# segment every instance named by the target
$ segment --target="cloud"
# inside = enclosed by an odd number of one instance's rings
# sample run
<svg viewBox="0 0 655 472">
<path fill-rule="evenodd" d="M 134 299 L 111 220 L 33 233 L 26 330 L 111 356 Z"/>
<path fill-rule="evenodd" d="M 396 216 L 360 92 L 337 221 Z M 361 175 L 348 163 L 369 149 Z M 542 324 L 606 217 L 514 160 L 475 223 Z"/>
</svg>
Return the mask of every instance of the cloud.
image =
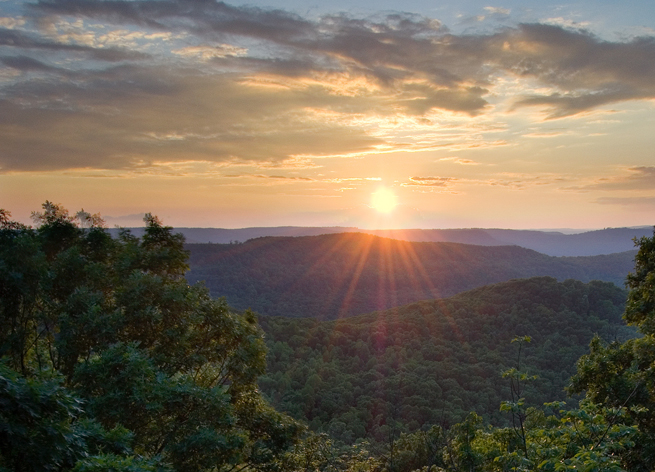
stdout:
<svg viewBox="0 0 655 472">
<path fill-rule="evenodd" d="M 0 57 L 0 62 L 6 66 L 23 71 L 55 72 L 65 74 L 68 72 L 62 69 L 50 66 L 42 62 L 26 56 L 8 56 Z"/>
<path fill-rule="evenodd" d="M 248 49 L 225 44 L 221 44 L 216 46 L 190 46 L 178 49 L 173 49 L 171 52 L 178 55 L 188 57 L 197 57 L 205 61 L 217 58 L 224 58 L 230 56 L 243 56 L 247 54 L 247 50 Z"/>
<path fill-rule="evenodd" d="M 299 38 L 313 35 L 312 23 L 298 16 L 278 10 L 269 10 L 253 7 L 233 7 L 222 2 L 173 0 L 147 1 L 119 1 L 56 0 L 54 1 L 40 1 L 32 6 L 35 10 L 49 14 L 75 16 L 98 19 L 117 24 L 129 23 L 158 30 L 188 31 L 195 35 L 207 37 L 223 37 L 227 35 L 242 35 L 267 39 L 273 41 L 287 41 L 291 38 Z"/>
<path fill-rule="evenodd" d="M 646 206 L 651 207 L 655 206 L 655 197 L 602 197 L 595 200 L 596 203 L 604 205 L 610 205 L 633 206 Z"/>
<path fill-rule="evenodd" d="M 379 177 L 368 177 L 364 178 L 358 177 L 350 178 L 332 178 L 322 179 L 323 182 L 331 183 L 354 182 L 378 181 L 383 180 Z"/>
<path fill-rule="evenodd" d="M 524 190 L 529 188 L 538 187 L 560 185 L 565 182 L 569 181 L 571 177 L 565 175 L 549 173 L 521 173 L 502 172 L 493 174 L 488 178 L 481 179 L 434 176 L 418 176 L 412 177 L 406 182 L 401 183 L 400 186 L 433 191 L 442 191 L 455 194 L 454 187 L 471 186 L 478 186 L 501 187 L 513 190 Z"/>
<path fill-rule="evenodd" d="M 37 50 L 46 51 L 51 53 L 58 52 L 80 53 L 94 60 L 111 62 L 141 60 L 148 58 L 148 55 L 140 52 L 116 48 L 96 48 L 88 46 L 62 43 L 41 38 L 30 35 L 18 30 L 4 28 L 0 28 L 0 45 L 8 48 L 22 50 Z"/>
<path fill-rule="evenodd" d="M 46 13 L 64 15 L 76 15 L 119 23 L 125 22 L 158 30 L 184 32 L 206 40 L 219 41 L 229 38 L 247 38 L 280 48 L 283 57 L 251 57 L 228 63 L 236 67 L 257 64 L 260 71 L 292 75 L 313 73 L 348 72 L 373 79 L 381 86 L 411 93 L 405 80 L 424 79 L 429 86 L 423 88 L 423 101 L 406 105 L 413 113 L 422 113 L 434 107 L 475 114 L 484 108 L 487 102 L 479 97 L 486 92 L 477 86 L 471 87 L 468 75 L 456 69 L 469 67 L 436 41 L 444 36 L 445 30 L 440 22 L 416 15 L 404 14 L 391 14 L 376 20 L 366 20 L 351 18 L 344 15 L 326 16 L 315 22 L 278 10 L 268 10 L 252 7 L 235 7 L 215 2 L 159 1 L 111 1 L 60 0 L 38 2 L 34 8 Z"/>
<path fill-rule="evenodd" d="M 442 177 L 434 176 L 420 177 L 416 176 L 414 177 L 410 177 L 408 182 L 401 183 L 401 186 L 406 187 L 418 187 L 423 188 L 428 187 L 434 190 L 434 188 L 438 188 L 446 190 L 454 183 L 460 179 L 449 177 Z"/>
<path fill-rule="evenodd" d="M 346 70 L 373 78 L 382 86 L 407 87 L 405 80 L 422 78 L 429 86 L 422 89 L 423 97 L 415 100 L 407 109 L 418 114 L 435 107 L 474 114 L 480 113 L 486 105 L 484 96 L 495 72 L 502 71 L 522 77 L 531 76 L 560 90 L 548 95 L 533 95 L 518 100 L 515 107 L 540 106 L 550 108 L 549 118 L 568 116 L 609 103 L 655 96 L 655 87 L 651 79 L 655 70 L 655 39 L 651 36 L 618 43 L 603 41 L 582 30 L 570 30 L 564 20 L 552 19 L 551 24 L 527 24 L 486 35 L 450 35 L 440 22 L 416 15 L 393 14 L 377 19 L 358 19 L 343 15 L 329 16 L 313 21 L 279 10 L 269 10 L 253 7 L 236 7 L 214 2 L 158 1 L 116 1 L 57 0 L 38 2 L 35 9 L 52 14 L 77 15 L 121 23 L 125 22 L 160 30 L 184 32 L 206 39 L 220 40 L 229 37 L 245 37 L 276 45 L 294 60 L 281 62 L 290 66 L 287 70 L 291 75 L 299 66 L 302 72 Z M 260 65 L 281 74 L 279 58 L 261 59 Z M 509 14 L 508 10 L 496 7 L 485 7 L 489 14 Z"/>
<path fill-rule="evenodd" d="M 577 22 L 570 19 L 566 19 L 562 17 L 553 17 L 555 18 L 550 18 L 543 20 L 543 23 L 561 26 L 568 28 L 581 29 L 589 26 L 590 22 Z"/>
<path fill-rule="evenodd" d="M 154 166 L 158 161 L 183 161 L 192 160 L 285 167 L 292 161 L 306 165 L 306 161 L 293 157 L 301 154 L 328 155 L 366 151 L 383 142 L 379 139 L 334 123 L 315 122 L 301 109 L 307 98 L 304 93 L 292 90 L 284 92 L 252 88 L 229 76 L 209 77 L 199 74 L 179 76 L 166 69 L 122 66 L 80 76 L 75 82 L 47 83 L 40 81 L 19 83 L 8 89 L 11 94 L 22 99 L 22 104 L 4 99 L 0 105 L 0 138 L 3 143 L 0 162 L 3 171 L 68 169 L 72 168 L 141 169 Z M 69 97 L 65 105 L 49 99 L 62 96 Z M 327 107 L 334 97 L 317 96 Z"/>
<path fill-rule="evenodd" d="M 484 180 L 470 181 L 474 183 L 483 185 L 505 187 L 514 190 L 523 190 L 532 187 L 540 187 L 552 185 L 560 185 L 572 178 L 564 174 L 546 173 L 528 173 L 500 172 L 488 179 Z"/>
<path fill-rule="evenodd" d="M 628 169 L 635 173 L 632 178 L 645 179 L 649 181 L 655 183 L 655 166 L 636 166 Z"/>
<path fill-rule="evenodd" d="M 441 22 L 418 15 L 395 13 L 360 19 L 344 14 L 310 19 L 284 11 L 201 0 L 42 0 L 29 6 L 27 18 L 42 29 L 28 30 L 24 23 L 3 21 L 0 33 L 3 66 L 12 72 L 0 84 L 0 172 L 40 170 L 100 169 L 142 172 L 192 160 L 220 165 L 250 165 L 259 169 L 312 166 L 314 158 L 351 157 L 399 151 L 478 149 L 509 145 L 505 139 L 491 140 L 480 131 L 464 127 L 447 137 L 448 117 L 482 117 L 501 108 L 515 110 L 536 106 L 551 119 L 585 113 L 596 108 L 623 101 L 655 98 L 655 36 L 646 36 L 622 42 L 603 41 L 586 31 L 553 24 L 525 24 L 482 34 L 452 34 Z M 509 75 L 521 83 L 522 94 L 503 93 L 500 80 Z M 484 8 L 487 15 L 508 15 L 510 11 L 491 6 Z M 407 184 L 427 186 L 428 180 Z"/>
<path fill-rule="evenodd" d="M 570 134 L 570 131 L 536 131 L 523 134 L 522 137 L 531 138 L 553 138 L 562 136 Z"/>
<path fill-rule="evenodd" d="M 452 157 L 447 157 L 445 158 L 440 158 L 439 161 L 450 161 L 457 164 L 464 165 L 478 165 L 479 163 L 475 161 L 468 159 Z"/>
<path fill-rule="evenodd" d="M 292 176 L 274 175 L 252 174 L 241 174 L 243 175 L 236 174 L 228 174 L 223 177 L 230 178 L 253 178 L 258 179 L 281 180 L 300 181 L 313 182 L 314 179 L 306 177 Z"/>
<path fill-rule="evenodd" d="M 491 56 L 496 58 L 498 65 L 520 77 L 533 77 L 545 84 L 557 88 L 553 93 L 542 95 L 535 94 L 518 100 L 514 107 L 533 106 L 548 107 L 548 118 L 556 118 L 574 115 L 604 105 L 623 101 L 655 97 L 655 83 L 650 79 L 655 73 L 655 37 L 640 37 L 627 42 L 609 42 L 600 40 L 586 32 L 568 30 L 557 26 L 533 24 L 523 25 L 518 29 L 499 35 L 496 40 L 503 42 L 492 47 Z"/>
<path fill-rule="evenodd" d="M 0 27 L 10 29 L 12 29 L 23 26 L 26 22 L 25 19 L 21 18 L 4 17 L 0 17 Z"/>
<path fill-rule="evenodd" d="M 411 177 L 408 182 L 401 183 L 401 186 L 406 187 L 426 188 L 433 187 L 442 188 L 450 190 L 453 186 L 472 185 L 479 186 L 502 187 L 514 190 L 522 190 L 533 187 L 549 186 L 561 184 L 570 180 L 570 177 L 565 175 L 549 173 L 534 173 L 536 174 L 524 173 L 501 172 L 496 173 L 485 179 L 467 178 L 443 177 L 439 176 L 435 177 Z"/>
<path fill-rule="evenodd" d="M 599 178 L 592 184 L 582 187 L 585 190 L 591 190 L 620 191 L 627 190 L 632 191 L 655 190 L 655 166 L 636 166 L 632 167 L 624 168 L 622 173 L 616 176 Z"/>
<path fill-rule="evenodd" d="M 495 7 L 489 6 L 483 8 L 489 14 L 494 15 L 507 16 L 512 12 L 510 11 L 512 10 L 499 7 Z"/>
</svg>

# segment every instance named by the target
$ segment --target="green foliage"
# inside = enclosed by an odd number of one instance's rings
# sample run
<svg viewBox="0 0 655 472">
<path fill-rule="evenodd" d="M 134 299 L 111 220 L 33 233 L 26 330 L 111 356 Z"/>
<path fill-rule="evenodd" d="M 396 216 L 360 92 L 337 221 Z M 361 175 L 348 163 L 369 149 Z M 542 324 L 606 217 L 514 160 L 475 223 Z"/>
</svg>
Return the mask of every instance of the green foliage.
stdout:
<svg viewBox="0 0 655 472">
<path fill-rule="evenodd" d="M 483 457 L 475 442 L 482 424 L 482 419 L 476 413 L 470 413 L 463 422 L 453 426 L 450 432 L 445 454 L 445 461 L 452 470 L 465 471 L 474 471 L 479 470 L 483 462 Z"/>
<path fill-rule="evenodd" d="M 388 469 L 400 472 L 410 472 L 416 470 L 420 470 L 425 467 L 429 470 L 434 467 L 445 467 L 445 461 L 444 452 L 447 444 L 452 446 L 446 433 L 441 427 L 434 425 L 427 430 L 420 430 L 413 433 L 402 433 L 395 445 L 395 457 L 392 465 L 388 464 Z"/>
<path fill-rule="evenodd" d="M 634 446 L 621 455 L 622 463 L 625 468 L 632 471 L 649 471 L 655 468 L 655 375 L 652 367 L 655 362 L 655 340 L 653 328 L 655 324 L 655 289 L 653 283 L 655 275 L 655 232 L 653 238 L 642 238 L 636 241 L 639 251 L 635 259 L 635 271 L 628 276 L 628 284 L 630 291 L 625 313 L 625 317 L 628 323 L 635 325 L 643 335 L 641 338 L 607 344 L 598 339 L 592 341 L 590 353 L 582 357 L 578 364 L 578 373 L 572 378 L 571 392 L 586 392 L 587 399 L 610 408 L 625 409 L 627 414 L 617 420 L 620 424 L 637 428 Z"/>
<path fill-rule="evenodd" d="M 340 471 L 357 472 L 379 472 L 382 466 L 381 461 L 370 454 L 367 442 L 362 441 L 352 446 L 337 445 L 327 434 L 315 434 L 310 432 L 287 454 L 281 466 L 281 470 L 288 472 L 336 472 Z"/>
<path fill-rule="evenodd" d="M 509 411 L 519 420 L 509 427 L 483 426 L 483 418 L 471 412 L 464 421 L 445 430 L 434 427 L 427 433 L 422 431 L 408 435 L 402 435 L 396 450 L 396 460 L 392 462 L 386 457 L 386 471 L 476 471 L 493 472 L 516 471 L 623 471 L 622 455 L 630 452 L 635 446 L 636 428 L 624 424 L 630 413 L 626 408 L 607 408 L 583 399 L 579 409 L 566 410 L 564 402 L 546 403 L 543 408 L 526 407 L 524 399 L 512 402 L 504 402 L 501 410 Z M 513 379 L 521 375 L 515 368 L 507 377 Z M 526 338 L 520 338 L 519 342 L 525 342 Z M 512 394 L 517 395 L 512 386 Z"/>
<path fill-rule="evenodd" d="M 456 457 L 468 458 L 468 464 L 457 466 L 452 470 L 505 471 L 534 471 L 538 470 L 551 471 L 579 470 L 592 471 L 622 471 L 620 454 L 634 446 L 635 429 L 614 423 L 618 418 L 625 414 L 625 410 L 614 410 L 603 408 L 588 402 L 583 402 L 580 409 L 564 410 L 562 401 L 545 405 L 545 410 L 530 408 L 524 431 L 525 437 L 518 437 L 512 428 L 483 428 L 480 424 L 468 426 L 467 433 L 469 440 L 464 448 L 454 452 Z M 556 409 L 555 414 L 547 415 L 544 411 Z"/>
<path fill-rule="evenodd" d="M 120 456 L 113 454 L 106 454 L 98 456 L 93 456 L 79 460 L 71 472 L 163 472 L 167 472 L 171 470 L 168 466 L 162 464 L 157 460 L 131 456 L 127 457 Z"/>
<path fill-rule="evenodd" d="M 62 386 L 60 378 L 27 379 L 11 369 L 4 363 L 0 363 L 0 469 L 19 471 L 68 470 L 81 461 L 101 461 L 110 456 L 138 463 L 142 459 L 134 456 L 130 447 L 132 440 L 132 434 L 120 425 L 108 431 L 96 421 L 85 418 L 82 401 Z"/>
<path fill-rule="evenodd" d="M 510 386 L 511 400 L 501 402 L 500 411 L 509 412 L 512 419 L 512 428 L 521 445 L 525 459 L 529 460 L 527 445 L 526 422 L 528 418 L 528 413 L 525 407 L 524 391 L 526 383 L 530 381 L 537 380 L 538 376 L 534 375 L 530 375 L 525 371 L 521 371 L 521 357 L 524 344 L 531 342 L 532 338 L 529 336 L 520 336 L 512 339 L 511 343 L 518 343 L 517 361 L 516 366 L 509 369 L 502 373 L 503 378 L 510 379 Z"/>
<path fill-rule="evenodd" d="M 596 332 L 608 339 L 623 338 L 635 335 L 620 319 L 627 294 L 611 284 L 600 282 L 585 284 L 573 280 L 560 283 L 550 278 L 533 278 L 488 286 L 447 299 L 421 302 L 392 310 L 331 322 L 303 319 L 264 317 L 260 319 L 269 348 L 267 373 L 259 379 L 260 388 L 276 407 L 307 423 L 313 431 L 329 433 L 335 440 L 350 444 L 366 437 L 379 452 L 388 451 L 391 435 L 396 442 L 402 433 L 414 433 L 436 424 L 446 427 L 463 420 L 470 411 L 476 411 L 487 421 L 500 425 L 508 424 L 512 417 L 499 411 L 499 404 L 509 396 L 508 383 L 501 378 L 501 372 L 517 366 L 517 344 L 511 342 L 517 332 L 532 334 L 530 349 L 524 350 L 520 366 L 529 366 L 529 375 L 537 375 L 537 379 L 527 383 L 515 401 L 524 398 L 530 406 L 565 398 L 564 388 L 575 371 L 576 361 L 584 352 Z"/>
<path fill-rule="evenodd" d="M 253 470 L 275 469 L 282 454 L 293 445 L 302 427 L 270 408 L 257 392 L 257 378 L 265 371 L 266 353 L 262 333 L 252 313 L 237 314 L 229 309 L 224 300 L 213 300 L 202 286 L 189 286 L 183 276 L 188 267 L 183 237 L 148 213 L 144 238 L 138 239 L 125 230 L 114 240 L 101 225 L 101 217 L 81 211 L 74 217 L 58 205 L 46 202 L 41 213 L 32 213 L 37 230 L 9 222 L 7 212 L 1 212 L 0 245 L 0 353 L 7 367 L 20 374 L 11 383 L 49 391 L 39 397 L 55 405 L 52 418 L 44 413 L 50 407 L 29 404 L 30 395 L 18 396 L 7 420 L 26 425 L 30 415 L 20 415 L 20 407 L 32 411 L 41 407 L 34 431 L 51 431 L 52 437 L 37 434 L 41 456 L 33 455 L 37 463 L 52 463 L 57 470 L 156 470 L 166 466 L 179 471 L 224 470 L 248 467 Z M 129 431 L 130 449 L 103 449 L 103 454 L 90 454 L 91 442 L 75 439 L 76 425 L 84 425 L 87 417 L 107 431 Z M 11 457 L 22 448 L 2 449 L 2 460 L 18 462 Z"/>
<path fill-rule="evenodd" d="M 626 306 L 625 317 L 626 321 L 630 324 L 638 326 L 641 332 L 645 335 L 655 335 L 655 232 L 652 238 L 642 237 L 634 243 L 639 246 L 639 250 L 635 258 L 635 265 L 634 272 L 629 274 L 627 278 L 627 284 L 630 289 L 628 301 Z"/>
<path fill-rule="evenodd" d="M 44 381 L 27 380 L 21 377 L 3 364 L 0 364 L 0 464 L 11 470 L 35 471 L 40 470 L 57 470 L 74 464 L 82 449 L 79 445 L 83 440 L 80 431 L 74 429 L 74 420 L 82 412 L 80 401 L 71 396 L 56 380 Z"/>
</svg>

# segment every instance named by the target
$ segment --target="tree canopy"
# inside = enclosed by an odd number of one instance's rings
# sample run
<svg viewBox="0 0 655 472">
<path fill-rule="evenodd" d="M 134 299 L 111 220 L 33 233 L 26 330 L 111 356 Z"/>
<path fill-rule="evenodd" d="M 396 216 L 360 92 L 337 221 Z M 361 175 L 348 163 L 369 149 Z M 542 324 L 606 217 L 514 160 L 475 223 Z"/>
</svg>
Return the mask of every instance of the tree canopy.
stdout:
<svg viewBox="0 0 655 472">
<path fill-rule="evenodd" d="M 43 464 L 52 464 L 53 470 L 133 470 L 226 471 L 275 469 L 282 454 L 293 445 L 302 429 L 298 423 L 272 409 L 257 392 L 257 378 L 265 371 L 265 346 L 254 314 L 232 312 L 223 299 L 212 299 L 201 285 L 190 286 L 184 278 L 188 255 L 183 246 L 184 238 L 147 213 L 145 235 L 140 239 L 123 230 L 114 240 L 103 227 L 102 218 L 82 211 L 73 216 L 61 206 L 47 201 L 42 212 L 32 213 L 37 229 L 11 222 L 8 211 L 0 212 L 0 334 L 2 425 L 0 429 L 0 466 L 10 470 L 43 470 Z"/>
<path fill-rule="evenodd" d="M 514 366 L 515 352 L 511 340 L 518 335 L 530 335 L 534 341 L 523 351 L 523 362 L 538 379 L 527 386 L 526 397 L 532 405 L 566 399 L 565 388 L 575 371 L 577 359 L 588 351 L 589 343 L 596 333 L 608 340 L 633 338 L 636 330 L 625 326 L 621 318 L 627 293 L 612 284 L 598 281 L 585 284 L 571 279 L 561 283 L 548 276 L 494 284 L 445 299 L 424 301 L 388 310 L 335 321 L 290 318 L 262 317 L 259 321 L 265 331 L 268 348 L 268 370 L 259 380 L 259 385 L 275 407 L 310 425 L 313 430 L 329 433 L 333 438 L 349 443 L 365 438 L 374 442 L 385 442 L 391 416 L 402 424 L 401 431 L 412 432 L 437 424 L 461 422 L 471 410 L 496 425 L 507 424 L 508 418 L 498 407 L 508 393 L 508 382 L 501 378 L 501 372 Z"/>
<path fill-rule="evenodd" d="M 572 380 L 571 391 L 575 393 L 585 392 L 587 397 L 593 402 L 624 410 L 626 414 L 622 421 L 625 424 L 636 427 L 638 431 L 634 447 L 623 457 L 623 462 L 629 471 L 649 471 L 655 469 L 655 373 L 653 369 L 655 360 L 655 232 L 652 238 L 643 237 L 636 241 L 639 251 L 635 259 L 635 270 L 627 276 L 627 284 L 630 290 L 624 317 L 629 324 L 637 327 L 642 336 L 623 342 L 603 343 L 599 338 L 592 341 L 590 353 L 579 360 L 577 373 Z"/>
</svg>

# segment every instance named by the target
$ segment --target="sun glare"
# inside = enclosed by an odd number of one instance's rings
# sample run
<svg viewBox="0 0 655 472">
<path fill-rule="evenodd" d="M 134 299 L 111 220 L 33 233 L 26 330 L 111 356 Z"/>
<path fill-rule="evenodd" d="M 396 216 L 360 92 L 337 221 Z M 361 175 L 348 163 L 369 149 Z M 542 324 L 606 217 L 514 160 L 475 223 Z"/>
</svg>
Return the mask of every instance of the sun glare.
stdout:
<svg viewBox="0 0 655 472">
<path fill-rule="evenodd" d="M 394 209 L 397 204 L 397 199 L 393 192 L 386 188 L 382 188 L 372 194 L 372 199 L 371 203 L 373 208 L 379 212 L 385 213 L 389 213 Z"/>
</svg>

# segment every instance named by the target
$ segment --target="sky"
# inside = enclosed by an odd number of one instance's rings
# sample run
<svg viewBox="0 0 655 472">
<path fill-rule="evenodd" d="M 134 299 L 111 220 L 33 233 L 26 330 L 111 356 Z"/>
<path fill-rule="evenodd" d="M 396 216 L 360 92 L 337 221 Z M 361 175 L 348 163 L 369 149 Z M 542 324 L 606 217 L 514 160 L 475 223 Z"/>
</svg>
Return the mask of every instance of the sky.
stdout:
<svg viewBox="0 0 655 472">
<path fill-rule="evenodd" d="M 399 0 L 310 2 L 297 0 L 216 1 L 210 0 L 0 0 L 0 206 L 25 224 L 47 199 L 70 209 L 102 214 L 108 226 L 139 226 L 144 213 L 154 213 L 167 224 L 178 227 L 353 226 L 364 228 L 596 228 L 653 225 L 655 212 L 655 9 L 652 1 L 456 1 Z"/>
</svg>

